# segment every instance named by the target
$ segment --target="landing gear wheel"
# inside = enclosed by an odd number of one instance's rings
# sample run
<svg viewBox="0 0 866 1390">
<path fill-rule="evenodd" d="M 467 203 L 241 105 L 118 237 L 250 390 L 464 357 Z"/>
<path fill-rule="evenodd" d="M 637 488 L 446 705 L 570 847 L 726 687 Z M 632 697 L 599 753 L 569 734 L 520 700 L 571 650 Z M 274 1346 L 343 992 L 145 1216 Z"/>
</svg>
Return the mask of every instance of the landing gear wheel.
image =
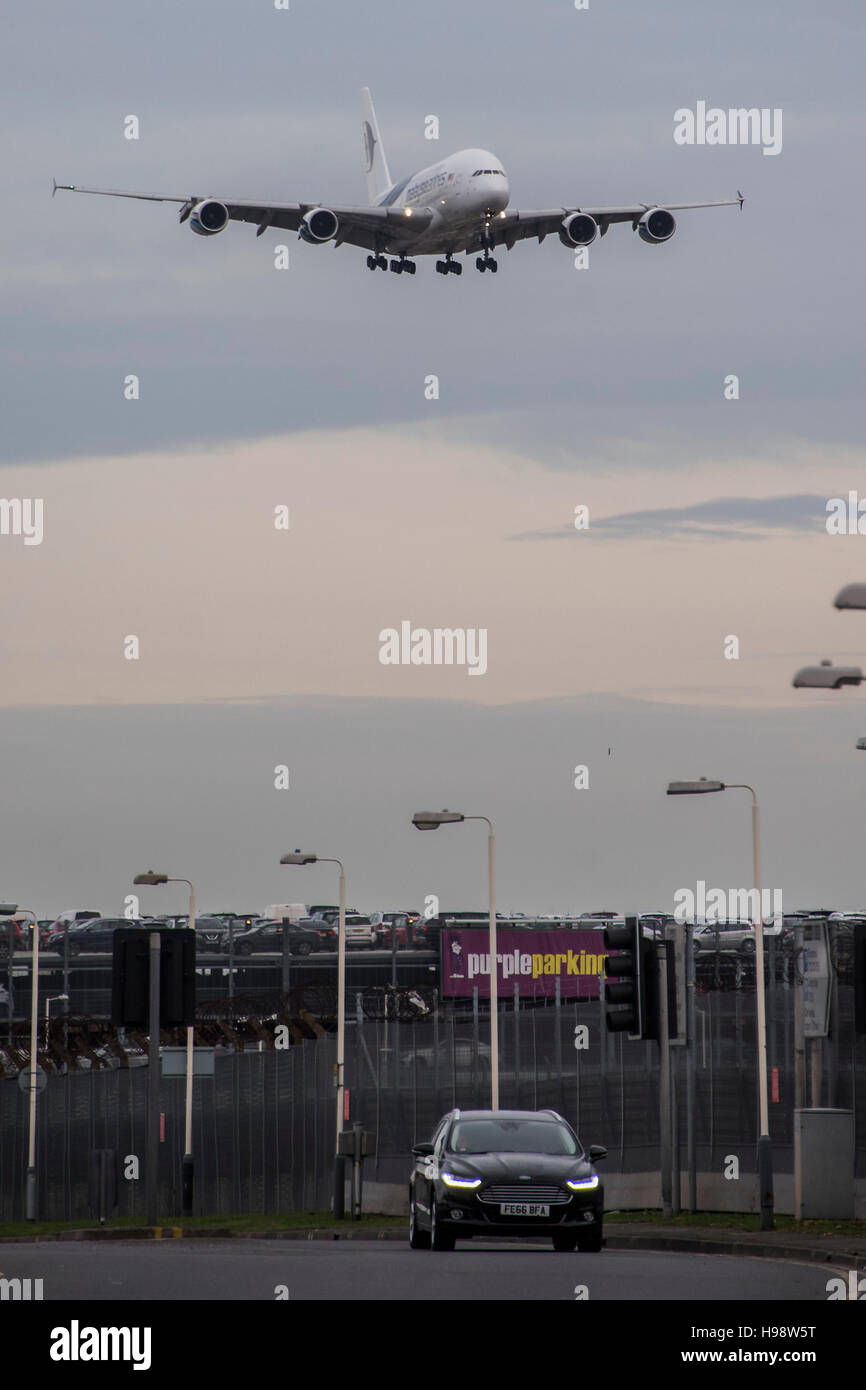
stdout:
<svg viewBox="0 0 866 1390">
<path fill-rule="evenodd" d="M 450 260 L 447 264 L 448 271 L 461 276 L 463 269 L 462 264 Z"/>
<path fill-rule="evenodd" d="M 367 268 L 373 272 L 377 268 L 376 264 L 376 260 L 373 255 L 368 255 L 366 259 Z"/>
<path fill-rule="evenodd" d="M 436 262 L 436 272 L 442 274 L 446 274 L 450 268 L 448 262 L 440 260 Z"/>
<path fill-rule="evenodd" d="M 476 260 L 476 269 L 480 272 L 484 272 L 487 268 L 487 263 L 483 258 L 479 257 Z"/>
<path fill-rule="evenodd" d="M 408 273 L 412 275 L 416 274 L 417 267 L 415 263 L 411 261 L 406 261 L 404 265 L 404 270 Z"/>
<path fill-rule="evenodd" d="M 437 1204 L 434 1198 L 431 1202 L 431 1231 L 430 1235 L 431 1247 L 434 1251 L 454 1251 L 456 1238 L 453 1232 L 442 1229 L 439 1221 Z"/>
<path fill-rule="evenodd" d="M 498 270 L 498 263 L 495 259 L 491 257 L 488 261 L 488 268 L 495 274 Z"/>
<path fill-rule="evenodd" d="M 388 262 L 386 257 L 382 254 L 376 256 L 375 261 L 376 264 L 381 270 L 386 271 L 388 267 Z"/>
<path fill-rule="evenodd" d="M 430 1233 L 420 1229 L 418 1222 L 414 1195 L 411 1194 L 409 1204 L 409 1239 L 410 1249 L 430 1249 Z"/>
<path fill-rule="evenodd" d="M 403 272 L 404 267 L 402 262 L 398 260 L 392 259 L 390 262 L 390 270 L 395 273 L 399 274 Z"/>
</svg>

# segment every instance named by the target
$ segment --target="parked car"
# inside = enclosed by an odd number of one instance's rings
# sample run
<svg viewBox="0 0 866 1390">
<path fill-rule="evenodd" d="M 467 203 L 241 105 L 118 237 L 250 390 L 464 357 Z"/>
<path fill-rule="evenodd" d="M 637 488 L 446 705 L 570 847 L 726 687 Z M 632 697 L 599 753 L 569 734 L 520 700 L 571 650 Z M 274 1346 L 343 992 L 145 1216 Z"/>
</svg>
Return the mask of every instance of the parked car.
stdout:
<svg viewBox="0 0 866 1390">
<path fill-rule="evenodd" d="M 290 955 L 306 956 L 318 950 L 330 950 L 335 948 L 337 933 L 321 920 L 320 919 L 292 922 L 287 926 Z M 257 952 L 282 953 L 283 939 L 284 926 L 282 921 L 262 920 L 234 936 L 233 949 L 237 956 L 246 956 Z M 228 949 L 227 939 L 224 949 Z"/>
<path fill-rule="evenodd" d="M 309 910 L 309 917 L 315 917 L 320 918 L 332 924 L 336 923 L 339 915 L 339 906 L 333 905 L 310 905 Z M 358 910 L 354 907 L 347 906 L 345 910 L 347 915 L 353 914 L 357 914 Z"/>
<path fill-rule="evenodd" d="M 418 921 L 417 914 L 389 911 L 370 914 L 378 926 L 378 944 L 383 947 L 391 948 L 394 935 L 398 947 L 406 948 L 413 943 L 412 923 L 413 919 Z"/>
<path fill-rule="evenodd" d="M 96 910 L 81 910 L 69 909 L 59 913 L 52 926 L 59 927 L 66 923 L 72 925 L 90 920 L 94 920 L 101 917 L 101 913 Z"/>
<path fill-rule="evenodd" d="M 134 927 L 148 925 L 143 919 L 121 917 L 100 918 L 69 925 L 67 935 L 69 956 L 76 956 L 82 953 L 112 953 L 114 932 L 119 927 Z M 64 950 L 64 929 L 52 931 L 51 937 L 52 945 L 61 952 Z"/>
<path fill-rule="evenodd" d="M 9 936 L 11 928 L 13 938 L 13 952 L 20 951 L 26 951 L 31 949 L 31 938 L 32 920 L 29 915 L 21 914 L 0 917 L 0 956 L 7 956 L 9 948 Z M 43 944 L 44 938 L 40 932 L 40 948 Z"/>
<path fill-rule="evenodd" d="M 413 1146 L 415 1163 L 409 1179 L 409 1245 L 414 1249 L 453 1250 L 456 1240 L 473 1236 L 539 1239 L 542 1233 L 552 1239 L 555 1251 L 599 1251 L 602 1247 L 604 1190 L 593 1164 L 607 1156 L 605 1147 L 593 1146 L 587 1153 L 569 1124 L 556 1111 L 452 1111 L 441 1119 L 431 1141 Z"/>
<path fill-rule="evenodd" d="M 361 945 L 374 949 L 379 943 L 380 928 L 371 916 L 354 913 L 347 913 L 345 918 L 346 940 L 346 946 Z"/>
<path fill-rule="evenodd" d="M 197 950 L 218 952 L 223 950 L 227 944 L 228 930 L 226 922 L 223 918 L 214 916 L 196 917 L 195 929 Z"/>
<path fill-rule="evenodd" d="M 694 933 L 695 950 L 736 950 L 745 955 L 753 955 L 755 950 L 755 933 L 751 923 L 736 921 L 729 922 L 705 923 L 695 926 Z M 780 924 L 765 923 L 763 930 L 764 942 L 772 937 L 781 938 L 787 930 Z"/>
</svg>

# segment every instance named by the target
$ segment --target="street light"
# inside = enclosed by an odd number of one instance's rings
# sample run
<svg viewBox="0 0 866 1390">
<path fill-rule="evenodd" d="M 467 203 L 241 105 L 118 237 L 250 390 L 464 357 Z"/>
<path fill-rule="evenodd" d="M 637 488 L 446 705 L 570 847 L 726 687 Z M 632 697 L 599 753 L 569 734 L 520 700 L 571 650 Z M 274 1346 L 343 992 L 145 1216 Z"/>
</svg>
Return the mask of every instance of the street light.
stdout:
<svg viewBox="0 0 866 1390">
<path fill-rule="evenodd" d="M 339 866 L 338 969 L 337 996 L 337 1051 L 336 1070 L 337 1094 L 335 1160 L 334 1215 L 336 1219 L 342 1219 L 345 1212 L 345 1157 L 340 1154 L 340 1136 L 343 1130 L 344 1115 L 345 1014 L 346 882 L 344 865 L 339 859 L 322 857 L 314 854 L 297 850 L 281 856 L 280 865 L 306 866 L 317 863 L 333 863 Z"/>
<path fill-rule="evenodd" d="M 801 668 L 794 676 L 792 684 L 795 688 L 839 689 L 847 685 L 858 685 L 866 678 L 859 667 L 833 666 L 829 660 L 825 659 L 817 666 Z"/>
<path fill-rule="evenodd" d="M 759 810 L 756 792 L 747 784 L 727 784 L 700 778 L 698 782 L 670 782 L 666 795 L 687 795 L 723 791 L 729 789 L 744 789 L 750 792 L 752 799 L 753 861 L 753 880 L 757 906 L 757 920 L 755 924 L 755 941 L 758 1069 L 760 1124 L 757 1152 L 762 1230 L 774 1230 L 774 1205 L 772 1152 L 769 1131 L 769 1103 L 767 1057 L 766 1003 L 765 995 L 764 972 L 763 910 L 761 888 Z"/>
<path fill-rule="evenodd" d="M 491 1056 L 491 1110 L 499 1110 L 499 1069 L 497 948 L 495 894 L 495 843 L 493 823 L 486 816 L 468 815 L 443 810 L 439 812 L 418 812 L 413 815 L 412 822 L 418 830 L 434 830 L 445 824 L 449 824 L 470 820 L 484 820 L 488 826 L 489 926 L 491 1038 L 490 1044 Z"/>
<path fill-rule="evenodd" d="M 36 1142 L 36 1123 L 38 1052 L 38 985 L 39 929 L 36 914 L 26 909 L 17 908 L 12 911 L 27 911 L 33 919 L 32 931 L 31 992 L 31 1017 L 29 1099 L 28 1163 L 26 1179 L 26 1220 L 35 1222 L 37 1213 L 37 1181 L 35 1156 Z M 10 955 L 10 972 L 12 963 Z"/>
<path fill-rule="evenodd" d="M 834 607 L 840 610 L 847 609 L 861 610 L 866 608 L 866 584 L 860 583 L 852 583 L 843 587 L 836 596 L 834 600 Z"/>
<path fill-rule="evenodd" d="M 193 1210 L 194 1162 L 192 1151 L 192 1105 L 194 1062 L 194 1027 L 187 1026 L 186 1062 L 185 1135 L 182 1165 L 182 1209 L 184 1215 L 191 1215 Z M 190 880 L 149 870 L 134 877 L 133 886 L 158 886 L 176 882 L 185 883 L 189 889 L 188 928 L 195 932 L 196 901 L 194 887 Z"/>
</svg>

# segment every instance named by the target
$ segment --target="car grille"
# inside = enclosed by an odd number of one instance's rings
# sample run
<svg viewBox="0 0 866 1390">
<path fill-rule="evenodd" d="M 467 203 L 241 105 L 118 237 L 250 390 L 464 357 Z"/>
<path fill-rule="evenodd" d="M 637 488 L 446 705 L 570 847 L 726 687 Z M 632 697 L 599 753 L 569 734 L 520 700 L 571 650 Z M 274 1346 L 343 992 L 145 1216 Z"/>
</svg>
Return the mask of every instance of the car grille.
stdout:
<svg viewBox="0 0 866 1390">
<path fill-rule="evenodd" d="M 571 1199 L 570 1195 L 558 1186 L 533 1184 L 528 1183 L 512 1185 L 493 1185 L 484 1189 L 479 1195 L 479 1200 L 492 1203 L 501 1203 L 524 1202 L 557 1204 L 568 1203 Z"/>
</svg>

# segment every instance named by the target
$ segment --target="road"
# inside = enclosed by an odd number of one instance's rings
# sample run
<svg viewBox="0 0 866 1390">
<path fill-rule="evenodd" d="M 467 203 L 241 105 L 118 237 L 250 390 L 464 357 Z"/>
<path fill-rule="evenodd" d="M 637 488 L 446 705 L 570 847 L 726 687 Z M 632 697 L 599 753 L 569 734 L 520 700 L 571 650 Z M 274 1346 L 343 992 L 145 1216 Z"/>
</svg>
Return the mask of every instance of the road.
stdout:
<svg viewBox="0 0 866 1390">
<path fill-rule="evenodd" d="M 45 1301 L 212 1300 L 274 1300 L 282 1286 L 291 1300 L 334 1301 L 574 1301 L 583 1285 L 590 1300 L 646 1301 L 827 1301 L 827 1280 L 837 1272 L 824 1266 L 726 1256 L 608 1251 L 595 1255 L 554 1253 L 550 1248 L 492 1243 L 460 1247 L 453 1253 L 413 1252 L 400 1241 L 353 1241 L 250 1240 L 221 1242 L 197 1240 L 166 1242 L 47 1242 L 0 1245 L 0 1273 L 7 1278 L 42 1278 Z"/>
</svg>

